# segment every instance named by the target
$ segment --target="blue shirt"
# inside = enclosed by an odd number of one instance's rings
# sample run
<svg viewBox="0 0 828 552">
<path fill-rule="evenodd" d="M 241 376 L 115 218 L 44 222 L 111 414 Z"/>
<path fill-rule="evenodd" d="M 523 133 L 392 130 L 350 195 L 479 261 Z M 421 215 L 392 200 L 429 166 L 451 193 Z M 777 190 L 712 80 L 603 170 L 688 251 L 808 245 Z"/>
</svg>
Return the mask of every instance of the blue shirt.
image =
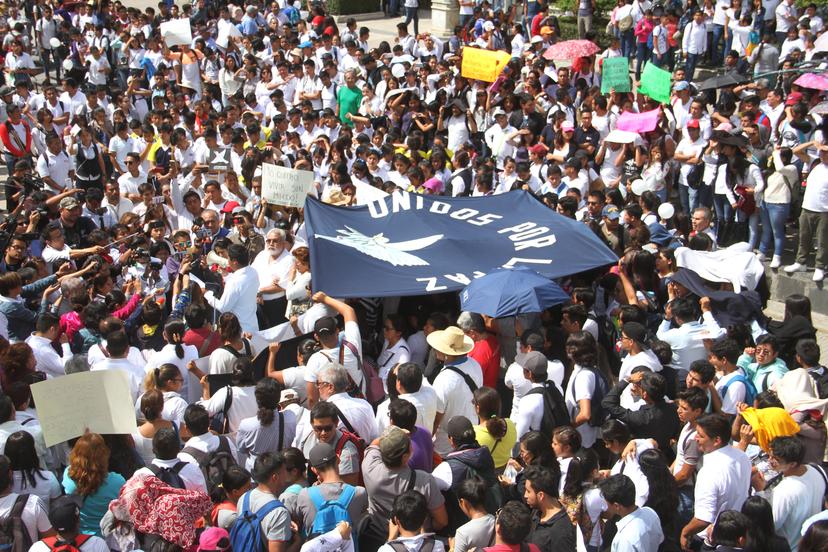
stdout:
<svg viewBox="0 0 828 552">
<path fill-rule="evenodd" d="M 237 25 L 238 30 L 245 36 L 250 35 L 256 34 L 258 30 L 258 25 L 256 20 L 249 17 L 246 14 L 243 18 L 241 23 Z"/>
<path fill-rule="evenodd" d="M 122 476 L 111 471 L 104 481 L 94 494 L 83 497 L 83 504 L 80 513 L 80 529 L 83 534 L 101 536 L 100 521 L 108 510 L 110 502 L 118 497 L 121 489 L 126 481 Z M 75 483 L 68 474 L 69 468 L 67 467 L 63 476 L 62 485 L 66 494 L 76 493 L 77 487 Z"/>
</svg>

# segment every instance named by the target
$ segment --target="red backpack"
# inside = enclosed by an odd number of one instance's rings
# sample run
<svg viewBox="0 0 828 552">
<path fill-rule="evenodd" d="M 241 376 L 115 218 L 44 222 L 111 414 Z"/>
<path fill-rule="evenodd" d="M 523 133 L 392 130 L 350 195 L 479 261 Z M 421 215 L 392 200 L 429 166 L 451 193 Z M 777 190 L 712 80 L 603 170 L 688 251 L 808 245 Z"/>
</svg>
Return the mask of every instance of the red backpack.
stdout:
<svg viewBox="0 0 828 552">
<path fill-rule="evenodd" d="M 359 478 L 359 485 L 363 486 L 363 477 L 361 471 L 361 465 L 366 447 L 366 442 L 355 431 L 353 427 L 344 415 L 337 409 L 338 415 L 343 424 L 346 426 L 347 430 L 340 430 L 342 435 L 337 442 L 335 448 L 335 453 L 338 459 L 347 442 L 353 443 L 357 450 L 358 456 Z"/>
<path fill-rule="evenodd" d="M 59 536 L 53 536 L 42 539 L 42 542 L 48 546 L 52 552 L 78 552 L 84 543 L 90 539 L 92 535 L 79 534 L 72 541 L 68 542 L 61 540 Z"/>
</svg>

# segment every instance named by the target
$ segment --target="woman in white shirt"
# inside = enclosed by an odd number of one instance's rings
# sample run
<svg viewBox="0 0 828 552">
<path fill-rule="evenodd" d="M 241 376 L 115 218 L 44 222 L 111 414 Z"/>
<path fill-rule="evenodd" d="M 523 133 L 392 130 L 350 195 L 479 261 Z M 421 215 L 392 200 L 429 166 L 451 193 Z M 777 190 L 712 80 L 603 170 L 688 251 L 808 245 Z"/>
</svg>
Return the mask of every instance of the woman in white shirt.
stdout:
<svg viewBox="0 0 828 552">
<path fill-rule="evenodd" d="M 763 180 L 760 168 L 755 164 L 751 163 L 739 147 L 743 138 L 738 136 L 727 136 L 718 140 L 719 157 L 725 157 L 725 162 L 720 164 L 716 173 L 714 189 L 714 205 L 717 219 L 723 225 L 717 228 L 717 234 L 721 243 L 727 243 L 733 235 L 732 224 L 734 220 L 734 213 L 736 223 L 748 223 L 749 231 L 749 251 L 756 247 L 759 236 L 758 229 L 759 214 L 755 204 L 752 212 L 737 208 L 739 197 L 736 192 L 742 192 L 745 197 L 752 199 L 756 188 Z"/>
<path fill-rule="evenodd" d="M 165 404 L 163 393 L 156 388 L 145 393 L 139 400 L 139 415 L 144 421 L 132 434 L 132 439 L 137 451 L 146 465 L 150 465 L 155 456 L 152 445 L 152 440 L 157 431 L 163 428 L 171 428 L 178 432 L 177 425 L 163 417 L 163 411 Z"/>
<path fill-rule="evenodd" d="M 403 333 L 405 326 L 405 320 L 397 314 L 386 317 L 383 324 L 384 342 L 382 350 L 377 360 L 379 368 L 379 374 L 385 386 L 389 371 L 396 366 L 410 361 L 410 350 L 406 341 L 403 337 Z"/>
<path fill-rule="evenodd" d="M 311 287 L 311 277 L 309 252 L 308 247 L 296 247 L 291 253 L 295 260 L 294 265 L 288 276 L 289 283 L 285 289 L 285 296 L 288 301 L 286 316 L 289 320 L 291 316 L 298 316 L 305 313 L 309 309 L 312 304 L 310 291 Z"/>
<path fill-rule="evenodd" d="M 246 73 L 244 68 L 238 68 L 237 59 L 234 55 L 227 55 L 224 60 L 224 66 L 219 72 L 219 86 L 222 93 L 222 104 L 227 105 L 228 99 L 235 96 L 241 90 L 246 78 Z"/>
<path fill-rule="evenodd" d="M 262 454 L 269 452 L 278 452 L 283 450 L 295 439 L 297 420 L 294 413 L 290 411 L 279 412 L 280 386 L 273 380 L 265 377 L 256 385 L 255 394 L 258 409 L 255 416 L 242 420 L 236 438 L 239 455 L 239 464 L 247 469 L 252 470 L 257 457 Z"/>
<path fill-rule="evenodd" d="M 650 147 L 648 159 L 642 172 L 641 177 L 647 185 L 647 188 L 655 193 L 662 202 L 667 202 L 666 175 L 666 166 L 663 162 L 663 154 L 660 146 L 656 144 Z"/>
<path fill-rule="evenodd" d="M 253 365 L 247 358 L 237 358 L 232 365 L 232 373 L 231 384 L 223 387 L 210 396 L 210 389 L 207 375 L 201 378 L 203 398 L 199 403 L 206 408 L 212 419 L 218 415 L 222 414 L 226 422 L 227 432 L 235 435 L 242 420 L 255 416 L 258 410 L 255 394 L 256 383 L 254 377 Z"/>
<path fill-rule="evenodd" d="M 34 439 L 31 434 L 25 431 L 17 431 L 9 436 L 5 444 L 4 454 L 9 460 L 13 478 L 11 492 L 19 494 L 30 494 L 35 495 L 41 499 L 47 512 L 51 500 L 63 494 L 62 487 L 52 472 L 41 468 L 35 446 Z"/>
<path fill-rule="evenodd" d="M 147 369 L 157 368 L 165 364 L 173 364 L 180 370 L 181 374 L 188 374 L 187 369 L 189 362 L 199 359 L 198 349 L 192 345 L 184 345 L 183 339 L 186 329 L 183 321 L 176 319 L 168 321 L 164 328 L 164 338 L 167 343 L 160 351 L 153 352 L 147 363 Z M 188 402 L 193 402 L 199 399 L 200 388 L 197 384 L 197 380 L 187 375 L 184 379 L 181 388 L 181 396 Z"/>
<path fill-rule="evenodd" d="M 223 313 L 220 317 L 218 323 L 219 334 L 222 340 L 222 346 L 212 352 L 209 358 L 209 374 L 231 374 L 235 360 L 242 356 L 252 359 L 257 352 L 249 341 L 242 336 L 242 329 L 238 319 L 233 313 Z"/>
<path fill-rule="evenodd" d="M 164 401 L 162 415 L 163 419 L 173 422 L 178 426 L 182 424 L 184 412 L 189 404 L 180 395 L 184 379 L 182 373 L 175 364 L 166 364 L 150 370 L 144 380 L 144 388 L 147 392 L 151 390 L 157 390 L 162 393 Z M 142 396 L 138 398 L 136 406 L 136 412 L 141 402 Z"/>
</svg>

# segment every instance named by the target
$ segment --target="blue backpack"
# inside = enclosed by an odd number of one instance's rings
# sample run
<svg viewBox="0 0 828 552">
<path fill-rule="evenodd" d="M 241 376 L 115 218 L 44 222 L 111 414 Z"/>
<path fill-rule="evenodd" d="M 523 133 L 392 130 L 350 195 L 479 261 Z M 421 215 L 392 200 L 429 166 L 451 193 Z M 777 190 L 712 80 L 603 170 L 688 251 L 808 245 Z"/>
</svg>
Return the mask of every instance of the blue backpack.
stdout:
<svg viewBox="0 0 828 552">
<path fill-rule="evenodd" d="M 322 534 L 334 529 L 340 521 L 347 521 L 353 528 L 353 524 L 348 509 L 350 503 L 355 495 L 355 487 L 348 484 L 345 484 L 339 497 L 335 500 L 325 500 L 321 492 L 317 486 L 309 487 L 308 494 L 314 505 L 316 512 L 313 524 L 310 530 L 309 539 Z"/>
<path fill-rule="evenodd" d="M 744 384 L 746 389 L 745 398 L 744 402 L 751 407 L 754 405 L 754 401 L 758 393 L 755 386 L 752 381 L 742 374 L 737 374 L 724 385 L 720 392 L 723 401 L 730 385 L 735 382 L 740 382 Z"/>
<path fill-rule="evenodd" d="M 255 513 L 250 511 L 250 493 L 253 491 L 249 491 L 243 496 L 242 509 L 232 527 L 230 533 L 230 540 L 233 550 L 248 552 L 266 552 L 268 548 L 262 537 L 261 523 L 265 517 L 277 508 L 285 506 L 279 500 L 273 499 Z"/>
</svg>

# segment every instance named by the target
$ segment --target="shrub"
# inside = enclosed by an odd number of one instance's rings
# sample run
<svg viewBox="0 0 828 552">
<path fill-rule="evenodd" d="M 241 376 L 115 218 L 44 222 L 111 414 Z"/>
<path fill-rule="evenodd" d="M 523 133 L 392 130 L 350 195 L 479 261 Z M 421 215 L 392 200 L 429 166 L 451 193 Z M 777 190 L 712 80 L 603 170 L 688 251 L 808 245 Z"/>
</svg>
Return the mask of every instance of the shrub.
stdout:
<svg viewBox="0 0 828 552">
<path fill-rule="evenodd" d="M 327 7 L 332 14 L 337 15 L 344 15 L 368 13 L 380 11 L 380 4 L 379 0 L 329 0 Z"/>
</svg>

